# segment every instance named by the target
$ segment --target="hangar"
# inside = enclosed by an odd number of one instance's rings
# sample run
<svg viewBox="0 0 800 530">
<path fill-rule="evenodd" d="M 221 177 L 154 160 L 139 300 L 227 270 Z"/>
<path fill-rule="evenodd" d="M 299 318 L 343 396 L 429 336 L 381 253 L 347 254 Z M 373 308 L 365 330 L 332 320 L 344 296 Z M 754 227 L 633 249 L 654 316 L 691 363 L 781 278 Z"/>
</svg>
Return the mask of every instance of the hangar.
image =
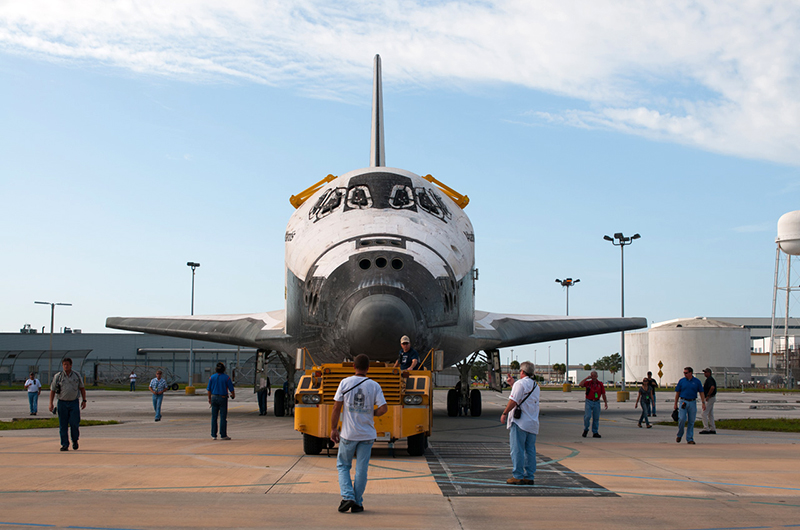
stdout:
<svg viewBox="0 0 800 530">
<path fill-rule="evenodd" d="M 255 349 L 243 348 L 222 344 L 136 333 L 82 333 L 67 329 L 66 333 L 52 333 L 52 355 L 50 348 L 50 334 L 33 332 L 29 327 L 24 327 L 20 333 L 0 333 L 0 381 L 24 381 L 30 372 L 38 373 L 43 382 L 49 380 L 51 374 L 60 370 L 60 360 L 67 355 L 73 359 L 75 370 L 82 374 L 87 384 L 127 382 L 129 373 L 134 369 L 140 377 L 145 377 L 158 368 L 164 369 L 167 382 L 187 382 L 189 370 L 189 351 L 191 346 L 194 352 L 194 364 L 195 384 L 202 383 L 211 375 L 217 362 L 225 363 L 231 376 L 242 383 L 252 383 Z M 279 369 L 277 365 L 270 368 Z"/>
</svg>

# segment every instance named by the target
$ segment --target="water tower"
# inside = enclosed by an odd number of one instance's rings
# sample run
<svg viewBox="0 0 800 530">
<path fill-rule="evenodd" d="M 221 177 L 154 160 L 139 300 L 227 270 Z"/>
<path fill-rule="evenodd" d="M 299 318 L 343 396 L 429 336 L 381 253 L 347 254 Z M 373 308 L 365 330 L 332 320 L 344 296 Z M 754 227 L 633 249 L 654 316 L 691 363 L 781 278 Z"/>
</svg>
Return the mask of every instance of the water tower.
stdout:
<svg viewBox="0 0 800 530">
<path fill-rule="evenodd" d="M 798 351 L 794 344 L 790 344 L 789 330 L 790 300 L 792 291 L 800 291 L 800 284 L 796 281 L 792 283 L 792 256 L 800 256 L 800 210 L 787 213 L 781 216 L 777 225 L 776 252 L 775 271 L 769 352 L 769 367 L 770 373 L 777 371 L 784 373 L 787 379 L 787 383 L 791 383 L 792 365 L 798 362 Z M 778 291 L 784 291 L 786 296 L 782 332 L 776 324 L 781 325 L 776 320 L 776 312 L 778 308 Z"/>
</svg>

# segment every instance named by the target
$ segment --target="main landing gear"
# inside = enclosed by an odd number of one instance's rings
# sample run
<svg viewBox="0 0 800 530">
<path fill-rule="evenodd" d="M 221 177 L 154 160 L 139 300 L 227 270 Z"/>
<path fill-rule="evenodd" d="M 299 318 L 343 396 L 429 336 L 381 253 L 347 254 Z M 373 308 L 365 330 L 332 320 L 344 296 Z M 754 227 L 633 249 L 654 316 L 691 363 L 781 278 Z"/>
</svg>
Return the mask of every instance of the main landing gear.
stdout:
<svg viewBox="0 0 800 530">
<path fill-rule="evenodd" d="M 274 391 L 274 413 L 276 417 L 290 416 L 294 416 L 294 402 L 296 369 L 294 359 L 282 352 L 276 351 L 258 350 L 256 364 L 256 381 L 259 373 L 266 370 L 269 358 L 272 355 L 277 357 L 283 365 L 286 371 L 287 377 L 283 387 Z"/>
</svg>

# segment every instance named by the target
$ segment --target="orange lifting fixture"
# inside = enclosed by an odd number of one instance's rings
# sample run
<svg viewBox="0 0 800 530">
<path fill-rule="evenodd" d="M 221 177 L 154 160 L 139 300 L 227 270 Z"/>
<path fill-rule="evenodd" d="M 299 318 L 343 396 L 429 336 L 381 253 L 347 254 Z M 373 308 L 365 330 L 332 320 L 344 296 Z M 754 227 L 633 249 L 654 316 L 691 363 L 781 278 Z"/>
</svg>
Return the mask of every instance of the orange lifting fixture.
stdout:
<svg viewBox="0 0 800 530">
<path fill-rule="evenodd" d="M 431 175 L 429 174 L 422 177 L 424 179 L 436 185 L 462 209 L 463 209 L 469 204 L 469 200 L 468 196 L 459 193 L 436 179 Z"/>
<path fill-rule="evenodd" d="M 329 173 L 325 178 L 303 191 L 296 195 L 292 195 L 289 200 L 292 206 L 298 208 L 311 196 L 316 192 L 325 184 L 337 178 L 337 177 Z"/>
</svg>

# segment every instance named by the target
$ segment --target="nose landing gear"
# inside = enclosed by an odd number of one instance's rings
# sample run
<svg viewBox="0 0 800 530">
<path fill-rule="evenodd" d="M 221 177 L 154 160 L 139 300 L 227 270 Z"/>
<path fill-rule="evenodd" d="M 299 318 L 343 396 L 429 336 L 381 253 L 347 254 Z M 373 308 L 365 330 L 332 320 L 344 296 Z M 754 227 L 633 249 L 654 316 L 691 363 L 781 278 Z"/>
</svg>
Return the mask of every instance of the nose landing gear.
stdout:
<svg viewBox="0 0 800 530">
<path fill-rule="evenodd" d="M 468 358 L 460 362 L 456 366 L 459 371 L 459 380 L 454 389 L 449 390 L 447 396 L 447 416 L 454 417 L 460 415 L 478 417 L 482 415 L 482 396 L 479 389 L 470 389 L 470 376 L 474 366 L 481 366 L 486 368 L 486 377 L 490 389 L 502 392 L 499 354 L 499 350 L 489 350 L 485 352 L 475 352 Z"/>
</svg>

